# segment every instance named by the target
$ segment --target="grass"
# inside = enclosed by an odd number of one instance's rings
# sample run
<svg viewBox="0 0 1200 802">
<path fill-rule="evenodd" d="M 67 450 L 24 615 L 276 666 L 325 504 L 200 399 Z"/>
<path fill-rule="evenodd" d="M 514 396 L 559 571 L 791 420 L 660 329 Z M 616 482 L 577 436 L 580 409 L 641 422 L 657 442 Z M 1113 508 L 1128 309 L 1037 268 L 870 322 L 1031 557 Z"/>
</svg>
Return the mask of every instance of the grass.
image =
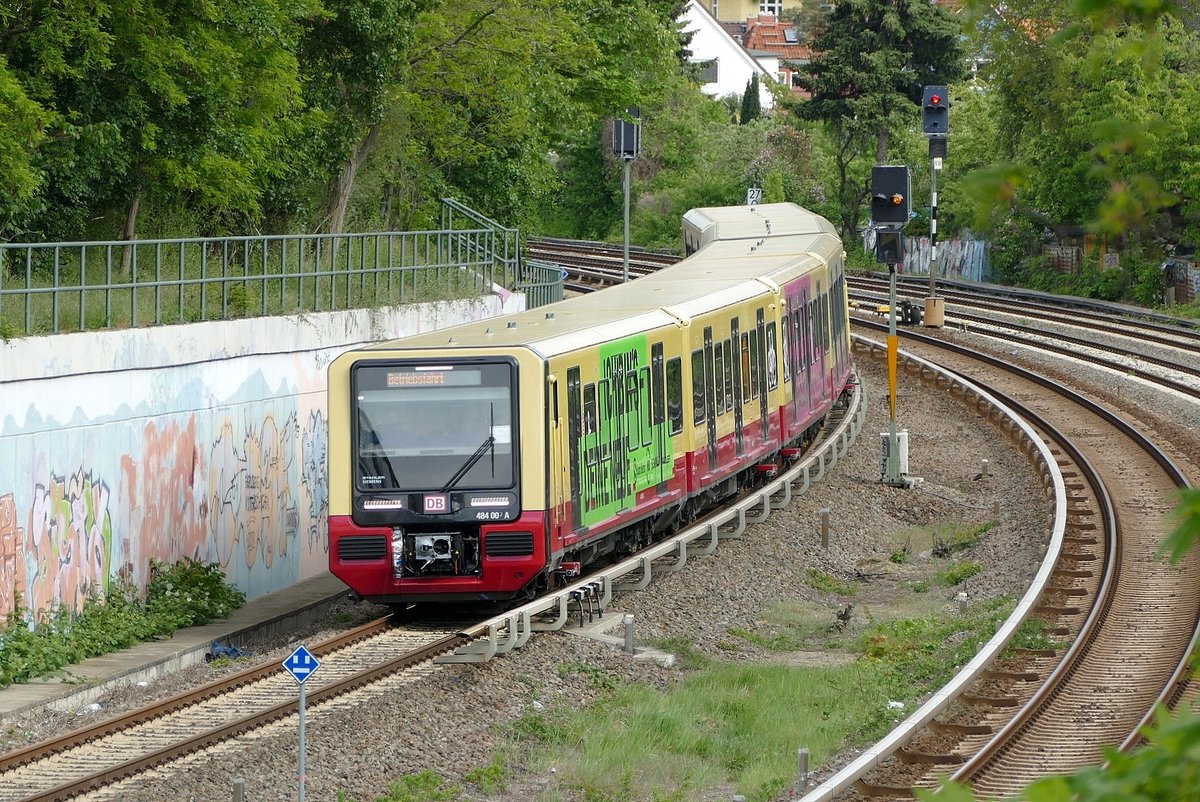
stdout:
<svg viewBox="0 0 1200 802">
<path fill-rule="evenodd" d="M 814 569 L 808 569 L 806 573 L 806 581 L 809 586 L 821 592 L 842 596 L 854 596 L 857 592 L 857 586 L 851 582 L 839 579 L 827 573 Z"/>
<path fill-rule="evenodd" d="M 934 614 L 873 624 L 849 640 L 858 658 L 847 665 L 814 667 L 725 662 L 700 655 L 685 641 L 668 641 L 659 645 L 680 647 L 676 679 L 665 692 L 614 677 L 601 667 L 580 663 L 562 666 L 561 674 L 585 680 L 597 693 L 596 700 L 580 709 L 563 702 L 530 710 L 507 729 L 505 743 L 490 765 L 467 772 L 464 779 L 485 793 L 500 793 L 511 784 L 512 764 L 542 776 L 555 769 L 562 786 L 588 802 L 688 800 L 728 788 L 754 802 L 779 798 L 795 780 L 797 748 L 807 748 L 815 766 L 848 747 L 871 744 L 893 727 L 898 714 L 888 702 L 899 700 L 909 706 L 944 683 L 975 654 L 978 643 L 989 638 L 1011 609 L 1011 600 L 980 604 L 967 615 Z M 766 615 L 777 636 L 766 639 L 782 648 L 828 640 L 834 611 L 796 602 L 775 605 Z M 466 790 L 427 772 L 399 780 L 379 802 L 461 799 Z M 1021 630 L 1013 646 L 1043 643 L 1036 621 Z M 560 790 L 548 789 L 540 801 L 561 800 Z"/>
</svg>

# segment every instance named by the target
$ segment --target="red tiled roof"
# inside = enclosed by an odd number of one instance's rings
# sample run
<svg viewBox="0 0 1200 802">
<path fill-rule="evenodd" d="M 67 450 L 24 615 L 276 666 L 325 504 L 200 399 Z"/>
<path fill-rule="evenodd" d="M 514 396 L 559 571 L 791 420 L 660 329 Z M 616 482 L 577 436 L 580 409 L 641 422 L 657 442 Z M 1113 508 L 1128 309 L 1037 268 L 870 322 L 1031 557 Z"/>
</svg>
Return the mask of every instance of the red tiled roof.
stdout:
<svg viewBox="0 0 1200 802">
<path fill-rule="evenodd" d="M 795 29 L 794 24 L 777 20 L 773 15 L 761 14 L 754 18 L 748 18 L 746 24 L 746 32 L 743 42 L 744 47 L 752 52 L 759 51 L 771 53 L 788 60 L 807 60 L 812 52 L 807 46 L 786 40 L 785 29 Z"/>
</svg>

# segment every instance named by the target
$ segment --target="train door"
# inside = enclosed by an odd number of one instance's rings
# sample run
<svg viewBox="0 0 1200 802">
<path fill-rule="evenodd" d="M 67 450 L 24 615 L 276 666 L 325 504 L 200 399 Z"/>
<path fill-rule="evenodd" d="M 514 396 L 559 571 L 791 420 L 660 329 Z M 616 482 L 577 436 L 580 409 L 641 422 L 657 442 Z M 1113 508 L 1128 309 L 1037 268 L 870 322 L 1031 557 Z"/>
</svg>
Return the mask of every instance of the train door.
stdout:
<svg viewBox="0 0 1200 802">
<path fill-rule="evenodd" d="M 652 432 L 660 432 L 666 421 L 666 390 L 664 348 L 663 343 L 656 343 L 651 346 L 651 398 Z M 662 495 L 667 492 L 669 479 L 673 472 L 673 456 L 670 436 L 655 437 L 657 463 L 660 467 L 659 481 L 656 486 L 656 495 Z"/>
<path fill-rule="evenodd" d="M 712 327 L 705 327 L 704 332 L 704 357 L 703 362 L 705 407 L 707 411 L 707 434 L 710 471 L 715 470 L 718 464 L 717 437 L 716 392 L 715 384 L 716 380 L 714 365 L 714 348 Z"/>
<path fill-rule="evenodd" d="M 807 288 L 802 294 L 801 317 L 801 332 L 802 346 L 800 351 L 805 378 L 807 404 L 806 413 L 811 411 L 814 407 L 812 393 L 812 364 L 815 358 L 813 343 L 813 335 L 812 331 L 813 325 L 812 316 L 813 306 Z"/>
<path fill-rule="evenodd" d="M 732 353 L 727 356 L 732 357 L 733 373 L 733 396 L 734 426 L 737 456 L 741 456 L 745 453 L 743 426 L 743 407 L 742 400 L 743 372 L 747 366 L 743 365 L 740 356 L 740 331 L 738 318 L 734 316 L 731 321 L 731 331 Z"/>
<path fill-rule="evenodd" d="M 796 306 L 789 299 L 785 299 L 782 329 L 784 360 L 784 377 L 786 382 L 791 382 L 791 394 L 792 422 L 799 420 L 799 405 L 798 380 L 793 380 L 797 375 L 799 361 L 797 355 L 797 350 L 799 345 L 798 328 L 799 313 Z"/>
<path fill-rule="evenodd" d="M 768 345 L 766 335 L 765 313 L 763 307 L 756 310 L 756 322 L 757 344 L 753 356 L 757 365 L 759 410 L 760 418 L 760 435 L 765 440 L 769 432 L 768 400 L 769 380 L 767 359 Z"/>
<path fill-rule="evenodd" d="M 567 432 L 570 496 L 572 500 L 572 530 L 577 530 L 582 526 L 580 501 L 580 479 L 579 472 L 580 456 L 579 451 L 582 438 L 582 411 L 580 367 L 573 367 L 567 370 L 567 387 L 568 419 Z"/>
</svg>

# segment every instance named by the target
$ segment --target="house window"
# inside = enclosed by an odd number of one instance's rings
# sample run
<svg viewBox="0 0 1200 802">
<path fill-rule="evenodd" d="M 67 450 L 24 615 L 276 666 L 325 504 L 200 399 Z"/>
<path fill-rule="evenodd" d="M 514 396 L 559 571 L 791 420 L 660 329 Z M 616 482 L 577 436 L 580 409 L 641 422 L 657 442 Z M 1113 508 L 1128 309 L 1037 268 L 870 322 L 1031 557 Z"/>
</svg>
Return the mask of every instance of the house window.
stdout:
<svg viewBox="0 0 1200 802">
<path fill-rule="evenodd" d="M 760 14 L 769 14 L 778 18 L 781 14 L 783 6 L 782 0 L 775 2 L 768 0 L 759 3 L 760 9 L 759 7 Z"/>
<path fill-rule="evenodd" d="M 711 7 L 711 12 L 714 19 L 719 19 L 719 4 L 718 0 L 713 0 Z"/>
<path fill-rule="evenodd" d="M 701 85 L 718 83 L 718 59 L 713 59 L 706 62 L 695 62 L 699 78 Z"/>
</svg>

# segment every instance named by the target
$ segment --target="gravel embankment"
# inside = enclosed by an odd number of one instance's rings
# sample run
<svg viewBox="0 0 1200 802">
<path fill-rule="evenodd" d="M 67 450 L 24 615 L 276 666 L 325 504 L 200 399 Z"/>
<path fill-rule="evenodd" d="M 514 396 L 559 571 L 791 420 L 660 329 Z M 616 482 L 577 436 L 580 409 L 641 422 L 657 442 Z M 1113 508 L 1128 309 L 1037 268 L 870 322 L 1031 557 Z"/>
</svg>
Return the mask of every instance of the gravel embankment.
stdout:
<svg viewBox="0 0 1200 802">
<path fill-rule="evenodd" d="M 1034 571 L 1049 524 L 1050 507 L 1023 456 L 1001 435 L 950 396 L 902 376 L 897 417 L 910 436 L 910 474 L 924 479 L 910 490 L 891 488 L 879 483 L 879 432 L 887 430 L 886 377 L 879 365 L 864 358 L 858 361 L 867 390 L 868 418 L 858 442 L 825 480 L 737 540 L 724 540 L 715 555 L 690 558 L 685 571 L 659 577 L 646 592 L 619 595 L 606 614 L 615 621 L 632 612 L 639 642 L 680 637 L 714 659 L 808 663 L 850 659 L 838 653 L 772 653 L 729 634 L 732 629 L 759 631 L 772 606 L 785 602 L 826 610 L 831 624 L 848 601 L 814 591 L 805 581 L 810 568 L 862 584 L 851 611 L 858 621 L 882 614 L 897 588 L 922 572 L 928 547 L 926 527 L 939 522 L 990 522 L 999 501 L 997 523 L 973 549 L 956 557 L 982 563 L 986 570 L 965 585 L 972 599 L 1019 596 Z M 606 644 L 562 632 L 537 635 L 526 647 L 482 665 L 440 666 L 414 684 L 365 693 L 332 710 L 309 709 L 307 737 L 308 798 L 333 801 L 344 790 L 350 799 L 366 802 L 386 792 L 389 780 L 428 768 L 455 782 L 471 769 L 488 765 L 503 741 L 505 727 L 537 706 L 581 708 L 598 698 L 597 684 L 587 672 L 561 672 L 563 666 L 584 665 L 618 678 L 666 688 L 682 676 L 681 670 L 632 659 Z M 227 800 L 235 778 L 245 778 L 248 801 L 287 800 L 296 798 L 297 727 L 294 719 L 90 798 L 129 800 Z M 1200 432 L 1200 410 L 1189 402 L 1167 401 L 1129 381 L 1102 378 L 1102 386 L 1120 386 L 1120 399 L 1156 417 L 1152 425 L 1193 437 L 1179 447 L 1197 453 L 1192 432 Z M 508 791 L 488 798 L 467 785 L 463 799 L 584 799 L 582 794 L 560 784 L 562 773 L 510 765 Z M 62 715 L 24 722 L 28 737 L 43 736 L 63 727 Z M 130 695 L 161 694 L 196 682 L 187 672 Z M 821 507 L 831 510 L 829 550 L 821 548 Z M 888 559 L 907 539 L 914 557 L 901 566 Z M 694 798 L 728 801 L 733 789 L 714 787 Z M 949 610 L 959 588 L 931 590 Z M 818 771 L 818 780 L 852 757 L 844 754 Z M 1056 361 L 1046 368 L 1074 376 L 1077 371 Z M 980 476 L 984 458 L 990 462 L 988 476 Z"/>
</svg>

